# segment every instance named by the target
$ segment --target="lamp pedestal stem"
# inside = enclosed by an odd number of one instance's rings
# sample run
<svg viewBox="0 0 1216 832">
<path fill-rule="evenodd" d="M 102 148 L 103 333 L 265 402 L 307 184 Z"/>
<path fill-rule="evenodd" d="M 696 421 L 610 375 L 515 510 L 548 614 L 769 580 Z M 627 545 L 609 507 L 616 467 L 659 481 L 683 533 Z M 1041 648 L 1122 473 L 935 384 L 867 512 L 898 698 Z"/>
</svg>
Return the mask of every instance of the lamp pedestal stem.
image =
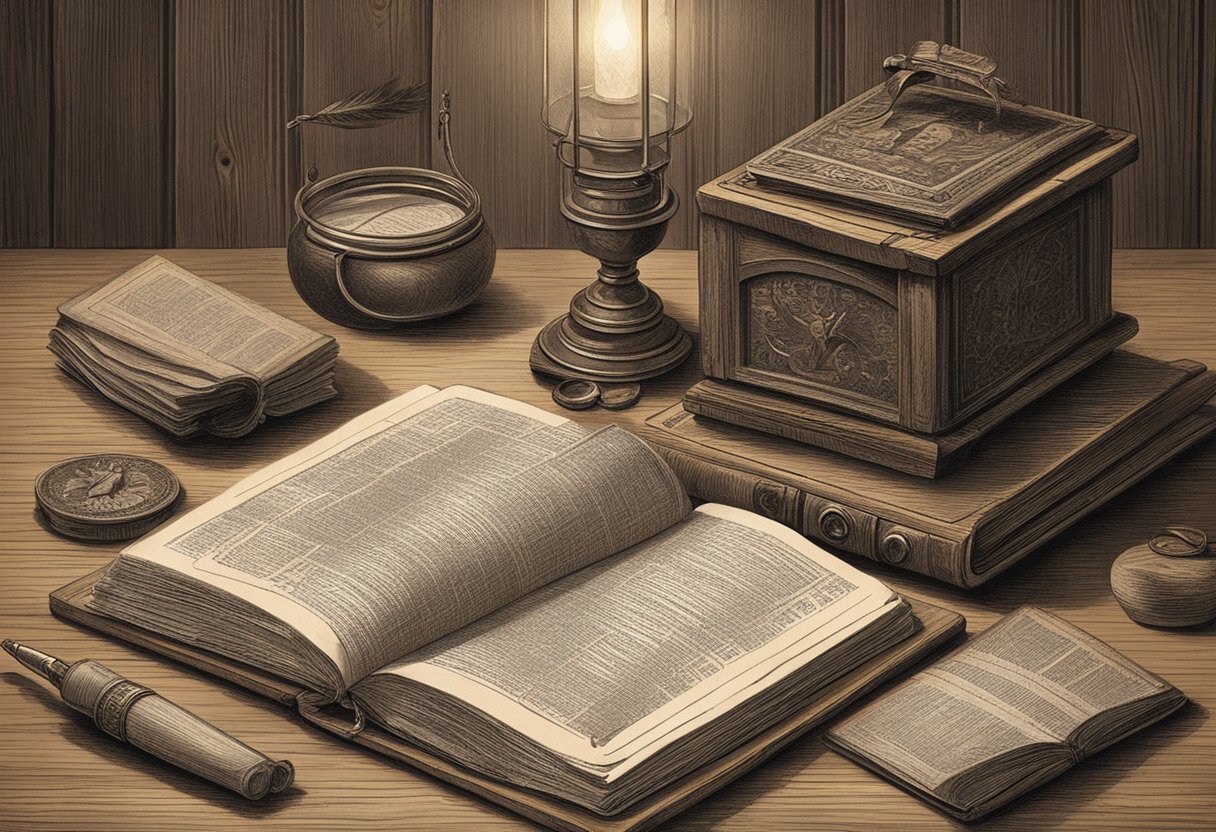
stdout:
<svg viewBox="0 0 1216 832">
<path fill-rule="evenodd" d="M 598 211 L 587 211 L 587 200 L 575 196 L 564 201 L 563 210 L 576 246 L 600 260 L 596 281 L 572 297 L 569 313 L 549 323 L 538 333 L 531 352 L 530 365 L 533 372 L 560 378 L 579 378 L 608 382 L 637 382 L 667 373 L 685 360 L 691 351 L 691 339 L 673 318 L 664 313 L 661 298 L 639 280 L 637 260 L 658 246 L 679 203 L 673 191 L 664 187 L 661 203 L 651 209 L 623 214 L 602 213 L 602 207 L 615 201 L 595 200 Z"/>
</svg>

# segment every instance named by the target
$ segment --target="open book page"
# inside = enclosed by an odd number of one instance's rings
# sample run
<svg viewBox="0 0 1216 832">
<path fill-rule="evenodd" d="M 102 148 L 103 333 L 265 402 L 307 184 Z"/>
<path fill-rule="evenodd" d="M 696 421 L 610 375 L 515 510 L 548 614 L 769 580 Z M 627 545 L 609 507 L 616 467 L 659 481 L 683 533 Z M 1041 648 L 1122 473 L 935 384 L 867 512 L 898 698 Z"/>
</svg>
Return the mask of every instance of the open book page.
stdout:
<svg viewBox="0 0 1216 832">
<path fill-rule="evenodd" d="M 644 442 L 615 427 L 591 432 L 557 415 L 478 390 L 455 387 L 440 391 L 423 387 L 373 410 L 299 452 L 255 474 L 169 526 L 125 550 L 122 558 L 141 558 L 181 572 L 263 608 L 305 636 L 333 660 L 346 684 L 552 581 L 655 534 L 680 520 L 691 508 L 674 475 Z M 105 580 L 93 597 L 104 604 Z"/>
<path fill-rule="evenodd" d="M 1068 746 L 1073 733 L 1087 720 L 1103 711 L 1160 693 L 1170 686 L 1071 624 L 1034 607 L 1024 607 L 1010 614 L 959 650 L 925 670 L 832 730 L 833 739 L 930 791 L 976 765 L 1033 744 L 1046 743 Z"/>
<path fill-rule="evenodd" d="M 357 699 L 382 703 L 391 697 L 393 677 L 444 691 L 551 751 L 587 767 L 613 767 L 610 776 L 619 776 L 650 754 L 700 726 L 763 685 L 767 685 L 846 638 L 888 605 L 901 603 L 884 584 L 848 566 L 784 526 L 751 513 L 720 505 L 705 505 L 680 524 L 627 551 L 560 580 L 376 673 L 354 690 Z M 462 749 L 444 748 L 459 759 Z"/>
<path fill-rule="evenodd" d="M 285 369 L 307 353 L 330 344 L 334 339 L 309 329 L 191 273 L 164 258 L 153 257 L 123 275 L 60 306 L 61 315 L 116 338 L 137 345 L 168 360 L 202 369 L 220 379 L 243 373 L 263 380 Z"/>
</svg>

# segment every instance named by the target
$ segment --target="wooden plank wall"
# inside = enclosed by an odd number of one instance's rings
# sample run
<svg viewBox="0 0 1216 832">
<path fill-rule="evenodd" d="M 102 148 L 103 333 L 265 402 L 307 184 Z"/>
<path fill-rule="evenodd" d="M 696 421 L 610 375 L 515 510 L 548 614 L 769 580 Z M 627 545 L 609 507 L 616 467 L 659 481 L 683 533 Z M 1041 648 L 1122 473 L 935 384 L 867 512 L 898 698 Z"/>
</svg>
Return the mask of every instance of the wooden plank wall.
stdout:
<svg viewBox="0 0 1216 832">
<path fill-rule="evenodd" d="M 38 247 L 51 245 L 50 112 L 50 19 L 43 0 L 5 0 L 0 6 L 0 31 L 5 33 L 3 46 L 0 50 L 0 91 L 8 117 L 0 118 L 0 239 L 0 247 Z"/>
<path fill-rule="evenodd" d="M 296 8 L 273 0 L 210 0 L 177 3 L 175 63 L 175 143 L 176 233 L 178 246 L 250 247 L 285 240 L 289 226 L 286 208 L 297 185 L 288 161 L 298 137 L 288 137 L 284 126 L 299 103 L 290 66 L 295 60 Z"/>
<path fill-rule="evenodd" d="M 0 83 L 6 117 L 0 121 L 0 242 L 1 246 L 281 246 L 292 221 L 291 200 L 310 168 L 322 176 L 353 167 L 388 164 L 444 166 L 432 124 L 442 90 L 452 91 L 457 159 L 484 197 L 487 217 L 501 247 L 569 245 L 557 206 L 558 173 L 547 136 L 539 124 L 543 0 L 108 0 L 105 4 L 60 0 L 0 0 Z M 691 199 L 697 185 L 767 147 L 880 79 L 881 58 L 922 38 L 941 39 L 994 57 L 1028 101 L 1135 131 L 1142 141 L 1141 160 L 1115 180 L 1116 246 L 1216 247 L 1216 7 L 1208 0 L 679 0 L 679 47 L 690 56 L 689 96 L 694 123 L 674 141 L 671 179 L 686 207 L 672 220 L 665 246 L 695 247 L 697 222 Z M 288 135 L 284 124 L 291 116 L 392 76 L 431 85 L 433 109 L 390 125 L 356 132 L 307 127 Z"/>
</svg>

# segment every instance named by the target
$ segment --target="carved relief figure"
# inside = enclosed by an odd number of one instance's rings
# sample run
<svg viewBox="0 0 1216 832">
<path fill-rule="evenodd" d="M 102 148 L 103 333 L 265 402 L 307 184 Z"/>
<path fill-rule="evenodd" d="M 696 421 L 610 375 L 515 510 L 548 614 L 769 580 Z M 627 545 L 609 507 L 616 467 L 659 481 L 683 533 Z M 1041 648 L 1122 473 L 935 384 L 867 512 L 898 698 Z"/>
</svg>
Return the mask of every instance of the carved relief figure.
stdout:
<svg viewBox="0 0 1216 832">
<path fill-rule="evenodd" d="M 803 275 L 776 274 L 757 277 L 747 283 L 750 306 L 749 339 L 749 366 L 794 375 L 817 383 L 837 387 L 884 401 L 895 401 L 895 310 L 875 297 L 839 283 Z"/>
<path fill-rule="evenodd" d="M 95 465 L 87 469 L 77 469 L 75 477 L 69 479 L 64 487 L 63 496 L 66 501 L 83 504 L 92 513 L 133 507 L 145 501 L 152 493 L 151 483 L 147 475 L 139 471 L 126 472 L 120 465 L 112 462 L 105 466 Z"/>
</svg>

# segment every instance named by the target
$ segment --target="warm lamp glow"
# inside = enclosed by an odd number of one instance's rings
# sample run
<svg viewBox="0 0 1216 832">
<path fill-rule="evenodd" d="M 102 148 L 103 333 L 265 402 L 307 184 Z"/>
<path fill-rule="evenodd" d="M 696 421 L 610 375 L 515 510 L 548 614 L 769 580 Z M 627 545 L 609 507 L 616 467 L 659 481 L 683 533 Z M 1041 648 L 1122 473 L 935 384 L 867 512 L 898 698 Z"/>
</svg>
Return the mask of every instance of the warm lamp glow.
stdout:
<svg viewBox="0 0 1216 832">
<path fill-rule="evenodd" d="M 598 98 L 608 101 L 634 101 L 640 93 L 638 42 L 636 34 L 631 31 L 622 0 L 602 0 L 595 20 L 594 41 L 594 92 Z"/>
<path fill-rule="evenodd" d="M 657 377 L 682 363 L 693 349 L 690 337 L 664 309 L 660 297 L 640 281 L 637 261 L 659 245 L 680 201 L 666 180 L 671 136 L 686 126 L 691 113 L 676 97 L 676 0 L 546 0 L 543 123 L 557 139 L 554 144 L 562 172 L 561 210 L 575 246 L 600 261 L 596 281 L 572 297 L 568 313 L 550 322 L 538 333 L 528 362 L 534 372 L 561 379 L 578 379 L 625 383 Z"/>
</svg>

